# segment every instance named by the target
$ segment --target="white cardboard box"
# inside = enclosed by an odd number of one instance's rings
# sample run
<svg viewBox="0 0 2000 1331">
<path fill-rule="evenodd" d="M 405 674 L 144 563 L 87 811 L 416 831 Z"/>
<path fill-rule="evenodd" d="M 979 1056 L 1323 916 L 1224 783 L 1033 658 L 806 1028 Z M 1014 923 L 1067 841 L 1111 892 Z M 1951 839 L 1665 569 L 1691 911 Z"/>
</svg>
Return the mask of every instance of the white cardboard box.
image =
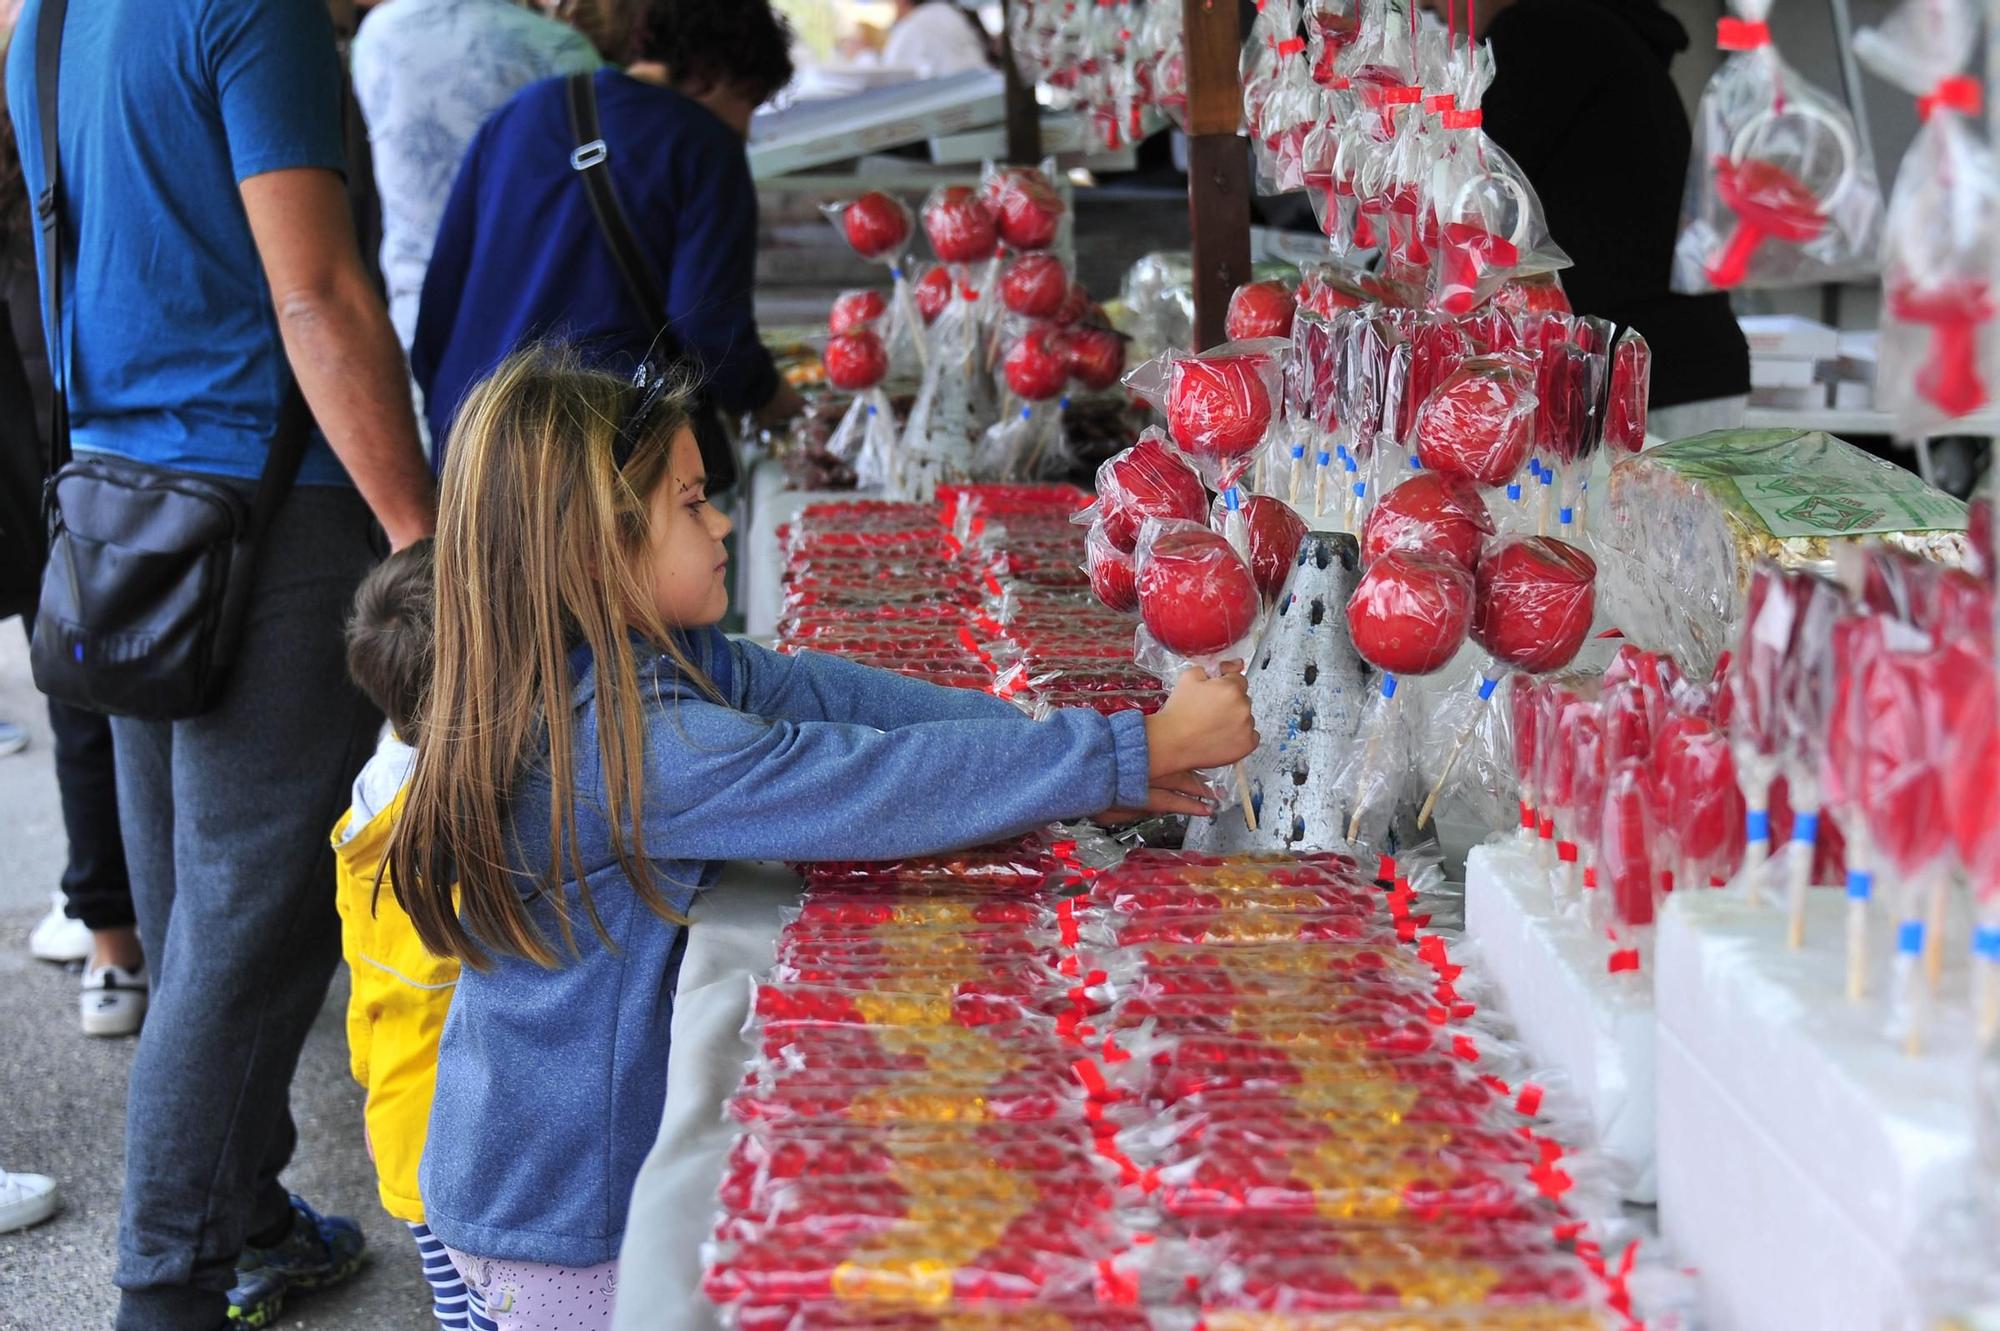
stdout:
<svg viewBox="0 0 2000 1331">
<path fill-rule="evenodd" d="M 1725 892 L 1675 893 L 1662 916 L 1656 953 L 1660 1207 L 1663 1233 L 1674 1250 L 1700 1271 L 1705 1325 L 1711 1331 L 1881 1331 L 1913 1306 L 1909 1271 L 1943 1211 L 1963 1201 L 1974 1175 L 1973 1072 L 1964 1018 L 1939 1022 L 1934 1048 L 1962 1051 L 1910 1058 L 1883 1032 L 1879 1004 L 1850 1005 L 1844 996 L 1843 896 L 1829 891 L 1810 894 L 1806 950 L 1788 951 L 1781 916 Z"/>
<path fill-rule="evenodd" d="M 1565 1073 L 1571 1091 L 1589 1110 L 1599 1148 L 1630 1171 L 1626 1200 L 1644 1203 L 1656 1198 L 1653 1002 L 1650 984 L 1642 974 L 1608 972 L 1608 943 L 1572 915 L 1556 913 L 1545 875 L 1528 849 L 1505 842 L 1473 848 L 1467 859 L 1466 933 L 1478 946 L 1482 967 L 1500 987 L 1505 1011 L 1536 1061 Z"/>
<path fill-rule="evenodd" d="M 1839 335 L 1835 329 L 1821 322 L 1794 315 L 1751 315 L 1739 317 L 1738 321 L 1746 338 L 1752 357 L 1777 356 L 1811 360 L 1833 359 L 1838 353 Z"/>
</svg>

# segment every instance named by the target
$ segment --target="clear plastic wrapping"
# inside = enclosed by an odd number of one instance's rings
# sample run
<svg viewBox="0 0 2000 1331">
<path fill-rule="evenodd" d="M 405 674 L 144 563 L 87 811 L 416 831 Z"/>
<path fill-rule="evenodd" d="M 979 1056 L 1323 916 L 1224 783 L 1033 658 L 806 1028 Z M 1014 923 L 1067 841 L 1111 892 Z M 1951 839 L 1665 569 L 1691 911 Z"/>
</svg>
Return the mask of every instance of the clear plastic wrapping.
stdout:
<svg viewBox="0 0 2000 1331">
<path fill-rule="evenodd" d="M 1478 644 L 1504 665 L 1536 674 L 1563 669 L 1573 660 L 1588 635 L 1595 611 L 1597 566 L 1583 551 L 1554 538 L 1513 536 L 1502 538 L 1488 546 L 1478 565 L 1476 607 L 1470 632 Z"/>
<path fill-rule="evenodd" d="M 1651 374 L 1651 356 L 1649 344 L 1636 330 L 1627 328 L 1619 337 L 1612 355 L 1603 437 L 1604 444 L 1620 452 L 1634 454 L 1643 451 L 1647 429 Z"/>
<path fill-rule="evenodd" d="M 1390 549 L 1372 561 L 1354 591 L 1346 610 L 1350 635 L 1357 651 L 1371 666 L 1395 676 L 1419 676 L 1439 670 L 1457 654 L 1472 626 L 1475 598 L 1474 581 L 1464 568 L 1448 559 L 1410 550 Z"/>
<path fill-rule="evenodd" d="M 1281 417 L 1285 368 L 1289 344 L 1276 340 L 1230 345 L 1197 355 L 1171 351 L 1131 372 L 1125 382 L 1164 414 L 1171 438 L 1216 490 L 1228 488 L 1250 465 Z"/>
<path fill-rule="evenodd" d="M 1292 290 L 1283 282 L 1273 279 L 1246 283 L 1238 287 L 1231 297 L 1225 319 L 1225 335 L 1233 342 L 1291 337 L 1297 302 Z"/>
<path fill-rule="evenodd" d="M 1458 474 L 1428 470 L 1406 478 L 1383 496 L 1366 519 L 1360 539 L 1363 561 L 1371 563 L 1391 549 L 1408 549 L 1442 557 L 1470 572 L 1477 568 L 1485 542 L 1495 534 L 1494 522 L 1476 485 Z"/>
<path fill-rule="evenodd" d="M 1506 353 L 1468 358 L 1433 391 L 1416 412 L 1415 451 L 1425 467 L 1458 475 L 1488 488 L 1508 485 L 1526 464 L 1534 439 L 1536 396 L 1534 367 L 1523 355 Z"/>
<path fill-rule="evenodd" d="M 1136 547 L 1140 527 L 1147 517 L 1198 523 L 1208 514 L 1208 496 L 1201 479 L 1159 430 L 1148 429 L 1134 446 L 1110 458 L 1099 467 L 1096 478 L 1097 498 L 1092 508 L 1079 513 L 1076 520 L 1099 522 L 1110 545 L 1129 553 Z"/>
<path fill-rule="evenodd" d="M 1142 527 L 1135 553 L 1139 606 L 1145 634 L 1156 651 L 1142 651 L 1141 664 L 1167 678 L 1178 672 L 1179 662 L 1212 665 L 1233 653 L 1247 655 L 1246 642 L 1254 636 L 1263 601 L 1250 565 L 1223 537 L 1196 523 L 1148 518 Z"/>
</svg>

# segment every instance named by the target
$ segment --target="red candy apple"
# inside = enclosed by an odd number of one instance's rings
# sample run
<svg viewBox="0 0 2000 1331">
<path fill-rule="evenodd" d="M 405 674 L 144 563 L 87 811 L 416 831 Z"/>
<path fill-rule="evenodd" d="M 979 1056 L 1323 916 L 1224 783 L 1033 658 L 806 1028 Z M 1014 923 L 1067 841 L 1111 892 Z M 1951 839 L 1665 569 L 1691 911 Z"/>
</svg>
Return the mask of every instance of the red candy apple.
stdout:
<svg viewBox="0 0 2000 1331">
<path fill-rule="evenodd" d="M 1156 431 L 1101 465 L 1097 477 L 1098 501 L 1106 537 L 1115 547 L 1128 552 L 1134 548 L 1142 522 L 1148 517 L 1201 521 L 1207 510 L 1207 495 L 1201 480 L 1184 461 L 1161 440 Z"/>
<path fill-rule="evenodd" d="M 1028 254 L 1013 259 L 1003 268 L 999 283 L 1002 300 L 1008 310 L 1016 314 L 1033 318 L 1053 318 L 1062 307 L 1069 292 L 1070 280 L 1067 272 L 1060 260 L 1046 254 Z"/>
<path fill-rule="evenodd" d="M 1103 313 L 1091 298 L 1086 288 L 1079 282 L 1072 280 L 1063 303 L 1053 317 L 1055 322 L 1067 327 L 1095 318 L 1099 324 L 1103 323 Z"/>
<path fill-rule="evenodd" d="M 1138 609 L 1139 601 L 1135 570 L 1131 554 L 1119 548 L 1106 536 L 1101 521 L 1091 528 L 1086 541 L 1086 566 L 1093 592 L 1106 607 L 1119 612 L 1130 612 Z"/>
<path fill-rule="evenodd" d="M 1166 410 L 1169 430 L 1177 444 L 1198 457 L 1230 459 L 1249 453 L 1261 442 L 1272 420 L 1273 404 L 1264 377 L 1270 367 L 1266 356 L 1234 355 L 1184 357 L 1172 365 Z"/>
<path fill-rule="evenodd" d="M 1368 518 L 1362 533 L 1361 552 L 1365 564 L 1391 549 L 1413 549 L 1444 557 L 1471 572 L 1476 569 L 1485 541 L 1495 533 L 1494 523 L 1476 486 L 1462 477 L 1438 471 L 1424 471 L 1408 477 L 1382 498 Z"/>
<path fill-rule="evenodd" d="M 1242 500 L 1242 512 L 1248 532 L 1250 562 L 1260 590 L 1267 601 L 1274 601 L 1282 591 L 1308 529 L 1306 524 L 1288 504 L 1269 496 L 1252 495 Z M 1218 511 L 1218 519 L 1226 516 Z"/>
<path fill-rule="evenodd" d="M 1054 243 L 1065 208 L 1062 198 L 1040 172 L 1023 169 L 1005 171 L 991 183 L 985 199 L 995 216 L 999 236 L 1012 248 L 1022 251 L 1044 250 Z"/>
<path fill-rule="evenodd" d="M 1358 653 L 1373 666 L 1393 675 L 1421 675 L 1435 671 L 1450 661 L 1464 642 L 1473 614 L 1474 586 L 1472 577 L 1451 561 L 1406 550 L 1392 550 L 1375 560 L 1357 585 L 1347 607 L 1348 628 Z"/>
<path fill-rule="evenodd" d="M 1254 624 L 1261 601 L 1251 570 L 1225 539 L 1203 528 L 1175 526 L 1156 535 L 1138 565 L 1137 580 L 1140 613 L 1149 632 L 1164 648 L 1180 656 L 1193 659 L 1213 658 L 1242 642 Z"/>
<path fill-rule="evenodd" d="M 941 266 L 931 266 L 913 286 L 913 297 L 921 318 L 926 325 L 933 323 L 950 302 L 953 290 L 953 283 L 949 271 Z"/>
<path fill-rule="evenodd" d="M 1525 463 L 1533 443 L 1536 398 L 1534 369 L 1526 360 L 1512 355 L 1469 358 L 1444 380 L 1420 406 L 1415 419 L 1416 449 L 1424 467 L 1457 474 L 1489 488 L 1508 484 Z"/>
<path fill-rule="evenodd" d="M 874 259 L 899 254 L 911 235 L 911 223 L 908 209 L 896 198 L 875 190 L 862 195 L 846 206 L 842 214 L 843 233 L 851 247 L 864 258 Z"/>
<path fill-rule="evenodd" d="M 874 322 L 886 313 L 887 301 L 878 290 L 853 290 L 842 293 L 833 303 L 829 312 L 828 325 L 831 333 L 837 335 L 850 332 Z"/>
<path fill-rule="evenodd" d="M 1119 382 L 1125 368 L 1125 341 L 1119 334 L 1107 328 L 1083 326 L 1068 329 L 1062 339 L 1070 376 L 1086 388 L 1094 391 L 1109 390 Z"/>
<path fill-rule="evenodd" d="M 998 240 L 994 217 L 972 188 L 964 186 L 949 186 L 936 191 L 923 209 L 923 222 L 926 233 L 938 258 L 947 263 L 968 264 L 981 262 L 993 256 Z"/>
<path fill-rule="evenodd" d="M 1296 306 L 1294 295 L 1282 282 L 1271 280 L 1248 283 L 1238 287 L 1232 296 L 1225 317 L 1225 333 L 1230 341 L 1243 341 L 1267 338 L 1287 338 L 1291 336 Z"/>
<path fill-rule="evenodd" d="M 1003 362 L 1003 373 L 1008 387 L 1016 396 L 1029 401 L 1043 401 L 1060 396 L 1067 382 L 1068 373 L 1065 355 L 1052 330 L 1037 326 L 1024 334 L 1007 353 Z"/>
<path fill-rule="evenodd" d="M 1537 537 L 1509 537 L 1490 546 L 1477 566 L 1477 611 L 1472 628 L 1474 639 L 1500 662 L 1535 674 L 1562 668 L 1573 659 L 1589 632 L 1594 612 L 1595 564 L 1587 554 L 1558 539 Z"/>
<path fill-rule="evenodd" d="M 829 339 L 823 360 L 829 382 L 837 389 L 854 392 L 874 387 L 886 377 L 889 367 L 888 356 L 881 337 L 866 328 L 836 335 Z"/>
</svg>

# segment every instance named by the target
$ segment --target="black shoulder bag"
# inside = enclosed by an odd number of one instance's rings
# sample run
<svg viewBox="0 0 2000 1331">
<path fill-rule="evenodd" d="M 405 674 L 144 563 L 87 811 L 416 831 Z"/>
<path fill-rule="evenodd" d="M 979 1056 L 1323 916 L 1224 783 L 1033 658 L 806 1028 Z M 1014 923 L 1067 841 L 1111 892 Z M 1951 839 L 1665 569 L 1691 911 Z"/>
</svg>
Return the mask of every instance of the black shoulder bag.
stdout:
<svg viewBox="0 0 2000 1331">
<path fill-rule="evenodd" d="M 576 143 L 569 162 L 583 182 L 597 223 L 632 299 L 649 326 L 657 330 L 660 361 L 685 373 L 695 386 L 694 400 L 689 403 L 690 426 L 700 447 L 711 496 L 732 488 L 740 477 L 734 451 L 714 403 L 700 383 L 700 368 L 672 332 L 653 274 L 615 192 L 608 165 L 609 148 L 602 136 L 594 74 L 586 72 L 569 76 L 567 86 L 571 130 Z"/>
<path fill-rule="evenodd" d="M 296 381 L 287 390 L 276 433 L 251 501 L 225 480 L 108 457 L 72 460 L 59 283 L 63 238 L 57 128 L 57 83 L 66 0 L 45 0 L 35 33 L 41 154 L 46 183 L 35 202 L 43 241 L 41 274 L 55 390 L 43 504 L 51 543 L 33 633 L 31 664 L 36 687 L 52 698 L 108 714 L 153 720 L 179 720 L 207 712 L 218 703 L 242 633 L 261 539 L 295 479 L 310 431 L 310 417 Z"/>
</svg>

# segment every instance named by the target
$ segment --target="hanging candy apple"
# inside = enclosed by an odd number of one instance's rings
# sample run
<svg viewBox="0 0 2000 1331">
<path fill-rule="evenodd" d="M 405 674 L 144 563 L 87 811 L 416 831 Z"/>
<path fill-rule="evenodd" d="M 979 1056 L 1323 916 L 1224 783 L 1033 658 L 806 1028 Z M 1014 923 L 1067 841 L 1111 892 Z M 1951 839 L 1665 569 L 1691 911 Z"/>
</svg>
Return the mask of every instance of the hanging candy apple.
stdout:
<svg viewBox="0 0 2000 1331">
<path fill-rule="evenodd" d="M 1133 551 L 1142 522 L 1149 517 L 1200 522 L 1207 512 L 1207 495 L 1201 479 L 1154 431 L 1100 466 L 1096 481 L 1105 535 L 1118 550 Z"/>
<path fill-rule="evenodd" d="M 1347 622 L 1356 649 L 1367 662 L 1386 673 L 1402 676 L 1428 674 L 1448 663 L 1464 643 L 1473 614 L 1474 582 L 1464 569 L 1447 560 L 1406 550 L 1390 550 L 1372 563 L 1358 584 L 1347 606 Z"/>
<path fill-rule="evenodd" d="M 1242 500 L 1242 513 L 1247 528 L 1250 564 L 1260 590 L 1267 602 L 1273 602 L 1281 594 L 1308 529 L 1301 517 L 1286 503 L 1270 496 L 1252 495 Z"/>
<path fill-rule="evenodd" d="M 1091 527 L 1086 539 L 1086 567 L 1093 592 L 1102 604 L 1115 611 L 1130 612 L 1138 609 L 1139 601 L 1135 569 L 1131 553 L 1121 549 L 1108 538 L 1101 521 Z"/>
<path fill-rule="evenodd" d="M 1010 261 L 1002 271 L 999 284 L 1002 301 L 1010 312 L 1030 318 L 1053 318 L 1062 307 L 1070 288 L 1069 274 L 1059 259 L 1044 254 L 1025 254 Z"/>
<path fill-rule="evenodd" d="M 833 336 L 829 340 L 823 359 L 829 383 L 841 391 L 857 392 L 877 386 L 888 373 L 889 359 L 882 339 L 874 331 L 864 328 Z"/>
<path fill-rule="evenodd" d="M 1596 565 L 1586 553 L 1555 538 L 1509 537 L 1489 547 L 1477 566 L 1477 611 L 1471 631 L 1476 642 L 1503 663 L 1535 674 L 1563 668 L 1575 657 L 1589 631 L 1593 617 Z"/>
<path fill-rule="evenodd" d="M 926 325 L 933 323 L 949 304 L 953 290 L 953 282 L 949 271 L 942 266 L 930 266 L 914 285 L 913 296 L 920 316 Z"/>
<path fill-rule="evenodd" d="M 1364 524 L 1361 546 L 1363 562 L 1370 563 L 1390 549 L 1413 549 L 1447 558 L 1470 572 L 1476 569 L 1485 541 L 1494 534 L 1495 526 L 1476 485 L 1460 476 L 1433 470 L 1412 474 L 1382 498 Z"/>
<path fill-rule="evenodd" d="M 939 259 L 946 263 L 967 264 L 983 262 L 993 256 L 998 242 L 996 224 L 992 214 L 973 189 L 965 186 L 948 186 L 935 191 L 923 208 L 923 224 L 933 249 Z"/>
<path fill-rule="evenodd" d="M 1114 388 L 1125 370 L 1125 340 L 1117 333 L 1104 327 L 1082 326 L 1066 330 L 1062 343 L 1070 376 L 1089 390 L 1100 391 Z"/>
<path fill-rule="evenodd" d="M 854 290 L 844 292 L 834 300 L 829 312 L 828 324 L 830 333 L 837 335 L 847 333 L 870 324 L 879 319 L 887 312 L 887 300 L 878 290 Z"/>
<path fill-rule="evenodd" d="M 1066 385 L 1068 377 L 1066 358 L 1051 329 L 1036 326 L 1024 334 L 1007 353 L 1003 362 L 1003 373 L 1009 390 L 1026 401 L 1044 401 L 1059 396 Z"/>
<path fill-rule="evenodd" d="M 1141 617 L 1153 637 L 1166 649 L 1188 659 L 1214 658 L 1244 640 L 1255 623 L 1261 599 L 1251 570 L 1225 539 L 1203 528 L 1177 526 L 1157 533 L 1138 561 L 1137 585 Z"/>
<path fill-rule="evenodd" d="M 842 230 L 849 244 L 862 257 L 872 259 L 899 254 L 907 244 L 911 234 L 910 212 L 898 199 L 878 191 L 872 191 L 858 197 L 842 211 Z"/>
<path fill-rule="evenodd" d="M 1510 482 L 1526 462 L 1532 446 L 1536 404 L 1534 369 L 1526 359 L 1511 353 L 1468 358 L 1435 389 L 1416 412 L 1415 435 L 1418 456 L 1425 467 L 1466 477 L 1481 486 L 1498 487 Z"/>
<path fill-rule="evenodd" d="M 1280 281 L 1269 280 L 1247 283 L 1238 287 L 1232 296 L 1225 317 L 1225 333 L 1230 341 L 1244 341 L 1268 338 L 1287 338 L 1291 336 L 1297 304 L 1292 292 Z"/>
<path fill-rule="evenodd" d="M 1273 401 L 1265 380 L 1270 367 L 1269 358 L 1260 354 L 1181 357 L 1173 363 L 1166 410 L 1169 431 L 1177 444 L 1195 456 L 1217 459 L 1237 458 L 1254 450 L 1264 437 L 1273 417 Z"/>
</svg>

